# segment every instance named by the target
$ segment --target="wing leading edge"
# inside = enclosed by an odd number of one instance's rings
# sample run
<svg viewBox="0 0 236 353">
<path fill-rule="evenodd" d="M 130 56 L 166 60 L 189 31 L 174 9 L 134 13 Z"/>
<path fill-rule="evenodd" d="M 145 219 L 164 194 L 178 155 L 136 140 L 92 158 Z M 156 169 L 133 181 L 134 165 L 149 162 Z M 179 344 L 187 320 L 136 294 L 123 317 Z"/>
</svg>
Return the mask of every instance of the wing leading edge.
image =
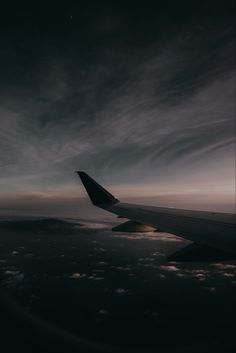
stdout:
<svg viewBox="0 0 236 353">
<path fill-rule="evenodd" d="M 160 231 L 167 232 L 194 242 L 196 246 L 191 246 L 183 252 L 176 253 L 170 256 L 170 259 L 181 261 L 198 261 L 214 261 L 236 259 L 235 215 L 235 214 L 209 212 L 157 207 L 153 207 L 142 205 L 122 203 L 84 172 L 78 170 L 78 174 L 91 200 L 94 205 L 117 215 L 122 218 L 126 218 L 132 221 L 135 225 L 139 224 L 145 226 L 152 227 Z"/>
</svg>

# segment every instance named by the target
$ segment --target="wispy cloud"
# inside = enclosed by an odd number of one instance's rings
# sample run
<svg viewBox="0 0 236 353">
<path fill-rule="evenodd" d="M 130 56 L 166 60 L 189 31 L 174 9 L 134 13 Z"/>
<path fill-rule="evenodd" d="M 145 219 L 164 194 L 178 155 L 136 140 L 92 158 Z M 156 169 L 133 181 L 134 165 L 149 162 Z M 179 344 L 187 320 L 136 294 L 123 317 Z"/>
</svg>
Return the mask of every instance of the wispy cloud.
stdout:
<svg viewBox="0 0 236 353">
<path fill-rule="evenodd" d="M 13 90 L 2 92 L 0 99 L 1 126 L 0 133 L 0 146 L 1 150 L 0 165 L 1 170 L 0 187 L 2 193 L 9 194 L 56 191 L 66 189 L 69 185 L 74 184 L 73 171 L 78 168 L 84 169 L 115 185 L 151 182 L 156 185 L 164 180 L 177 189 L 176 183 L 191 180 L 193 184 L 199 182 L 220 185 L 223 190 L 228 184 L 233 190 L 234 170 L 233 166 L 234 152 L 234 118 L 235 100 L 234 73 L 232 56 L 233 46 L 230 30 L 200 29 L 193 29 L 187 36 L 174 35 L 167 41 L 153 43 L 136 57 L 121 48 L 114 54 L 114 48 L 101 47 L 98 58 L 82 64 L 83 58 L 78 62 L 75 57 L 70 58 L 65 54 L 59 58 L 49 57 L 46 64 L 38 70 L 36 84 L 22 85 L 21 81 L 16 82 L 20 95 Z M 120 19 L 115 27 L 119 28 Z M 208 30 L 208 37 L 204 36 Z"/>
</svg>

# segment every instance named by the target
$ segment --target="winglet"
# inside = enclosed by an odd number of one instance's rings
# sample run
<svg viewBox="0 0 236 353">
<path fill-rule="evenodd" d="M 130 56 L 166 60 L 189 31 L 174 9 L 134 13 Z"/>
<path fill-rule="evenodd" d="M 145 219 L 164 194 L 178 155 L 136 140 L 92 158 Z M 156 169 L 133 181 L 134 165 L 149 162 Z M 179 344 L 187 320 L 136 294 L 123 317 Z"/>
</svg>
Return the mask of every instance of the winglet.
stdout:
<svg viewBox="0 0 236 353">
<path fill-rule="evenodd" d="M 117 199 L 100 185 L 94 180 L 86 173 L 82 171 L 76 171 L 80 178 L 90 198 L 92 203 L 96 206 L 102 205 L 105 204 L 113 204 L 119 202 L 119 200 Z"/>
</svg>

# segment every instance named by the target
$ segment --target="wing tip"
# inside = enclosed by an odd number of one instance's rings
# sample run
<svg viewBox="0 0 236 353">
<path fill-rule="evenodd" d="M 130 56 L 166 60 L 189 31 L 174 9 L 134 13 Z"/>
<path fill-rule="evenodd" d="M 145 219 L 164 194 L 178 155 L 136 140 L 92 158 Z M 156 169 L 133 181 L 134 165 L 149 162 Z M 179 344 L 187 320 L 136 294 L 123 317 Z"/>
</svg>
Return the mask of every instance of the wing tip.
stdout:
<svg viewBox="0 0 236 353">
<path fill-rule="evenodd" d="M 77 170 L 76 170 L 75 173 L 79 174 L 77 175 L 88 174 L 83 171 Z"/>
<path fill-rule="evenodd" d="M 87 172 L 81 171 L 75 171 L 79 176 L 91 200 L 94 205 L 98 206 L 102 204 L 113 204 L 119 202 L 119 200 L 117 199 L 99 184 L 86 173 Z"/>
</svg>

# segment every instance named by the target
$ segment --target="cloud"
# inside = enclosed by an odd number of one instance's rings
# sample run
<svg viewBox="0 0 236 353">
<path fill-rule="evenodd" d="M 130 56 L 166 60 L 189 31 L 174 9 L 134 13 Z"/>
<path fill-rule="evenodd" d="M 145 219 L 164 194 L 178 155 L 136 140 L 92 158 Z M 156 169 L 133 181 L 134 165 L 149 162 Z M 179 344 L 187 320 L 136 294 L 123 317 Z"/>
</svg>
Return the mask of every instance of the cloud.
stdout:
<svg viewBox="0 0 236 353">
<path fill-rule="evenodd" d="M 81 279 L 87 277 L 87 275 L 83 273 L 84 274 L 81 274 L 77 272 L 73 273 L 73 274 L 69 276 L 69 278 L 74 279 Z"/>
<path fill-rule="evenodd" d="M 143 258 L 139 258 L 138 261 L 147 262 L 151 262 L 155 261 L 155 259 L 151 257 L 145 257 Z"/>
<path fill-rule="evenodd" d="M 214 263 L 216 264 L 212 264 L 212 266 L 220 270 L 235 270 L 236 268 L 236 264 L 228 263 Z"/>
<path fill-rule="evenodd" d="M 194 275 L 194 277 L 201 281 L 204 281 L 206 278 L 204 274 L 202 273 L 198 273 Z"/>
<path fill-rule="evenodd" d="M 131 233 L 124 233 L 126 232 L 122 233 L 114 234 L 113 237 L 124 238 L 124 239 L 135 240 L 149 240 L 153 241 L 153 240 L 161 242 L 166 242 L 164 243 L 171 242 L 177 243 L 180 242 L 184 242 L 184 240 L 173 235 L 162 232 L 157 232 L 139 233 L 135 233 L 129 232 Z"/>
<path fill-rule="evenodd" d="M 233 43 L 231 30 L 228 24 L 216 26 L 205 22 L 201 28 L 193 26 L 184 33 L 173 31 L 169 33 L 168 40 L 157 38 L 150 42 L 151 36 L 146 38 L 145 49 L 140 42 L 133 43 L 133 48 L 131 52 L 116 38 L 123 38 L 124 42 L 132 35 L 120 25 L 124 21 L 119 18 L 114 26 L 108 25 L 118 36 L 107 45 L 92 46 L 90 54 L 84 47 L 78 55 L 76 43 L 64 43 L 66 49 L 61 53 L 60 58 L 47 47 L 48 52 L 47 59 L 41 60 L 38 68 L 34 61 L 28 69 L 22 62 L 19 72 L 25 77 L 32 77 L 28 82 L 21 77 L 12 78 L 15 87 L 5 84 L 0 92 L 0 112 L 2 119 L 0 138 L 1 155 L 0 160 L 0 188 L 2 195 L 29 195 L 68 193 L 73 194 L 76 188 L 74 176 L 72 172 L 79 167 L 100 178 L 102 182 L 108 182 L 121 189 L 124 184 L 130 189 L 136 185 L 147 185 L 150 181 L 154 188 L 161 184 L 184 192 L 186 187 L 197 186 L 202 191 L 217 189 L 226 193 L 234 188 L 234 112 L 235 108 L 234 87 Z M 23 41 L 27 48 L 27 41 Z"/>
<path fill-rule="evenodd" d="M 119 271 L 126 271 L 124 272 L 129 271 L 130 271 L 134 269 L 134 267 L 132 266 L 113 266 L 111 267 Z"/>
<path fill-rule="evenodd" d="M 182 263 L 180 268 L 175 265 L 166 265 L 156 266 L 161 270 L 175 274 L 177 277 L 185 279 L 194 279 L 198 281 L 202 282 L 206 284 L 210 280 L 214 279 L 218 276 L 228 278 L 231 282 L 233 284 L 235 278 L 235 274 L 228 271 L 234 270 L 235 266 L 234 264 L 221 263 L 217 264 L 213 264 L 204 268 L 192 268 L 188 265 Z M 217 291 L 217 287 L 211 288 L 213 287 L 203 287 L 212 292 Z M 165 274 L 159 274 L 159 277 L 163 277 L 160 275 L 166 276 Z M 217 268 L 217 271 L 214 269 Z"/>
<path fill-rule="evenodd" d="M 226 272 L 225 272 L 221 274 L 223 275 L 223 277 L 231 278 L 235 278 L 235 274 Z"/>
<path fill-rule="evenodd" d="M 216 287 L 204 287 L 206 290 L 214 294 L 216 293 L 217 289 Z"/>
<path fill-rule="evenodd" d="M 182 273 L 176 273 L 176 276 L 181 278 L 185 278 L 188 276 L 186 274 Z"/>
<path fill-rule="evenodd" d="M 109 264 L 107 262 L 103 261 L 99 261 L 98 264 L 102 266 L 107 266 Z"/>
<path fill-rule="evenodd" d="M 92 249 L 96 252 L 106 252 L 106 249 L 102 248 L 94 248 Z"/>
<path fill-rule="evenodd" d="M 108 315 L 108 311 L 105 309 L 100 309 L 98 312 L 99 315 L 106 316 Z"/>
<path fill-rule="evenodd" d="M 88 224 L 88 222 L 86 223 L 83 222 L 82 227 L 89 229 L 99 230 L 100 229 L 110 229 L 110 224 L 100 223 L 89 222 Z"/>
<path fill-rule="evenodd" d="M 177 267 L 178 266 L 173 265 L 162 265 L 161 264 L 160 269 L 168 272 L 177 272 L 181 270 Z"/>
<path fill-rule="evenodd" d="M 96 276 L 96 274 L 93 274 L 89 276 L 88 279 L 91 280 L 100 281 L 104 279 L 103 277 Z"/>
<path fill-rule="evenodd" d="M 166 278 L 166 275 L 162 274 L 158 274 L 159 277 L 163 279 Z"/>
<path fill-rule="evenodd" d="M 21 271 L 15 270 L 6 270 L 4 273 L 6 277 L 7 275 L 7 280 L 5 282 L 8 288 L 9 287 L 15 287 L 23 281 L 25 276 Z"/>
<path fill-rule="evenodd" d="M 118 294 L 121 295 L 123 295 L 129 292 L 128 289 L 122 288 L 118 288 L 114 291 Z"/>
</svg>

